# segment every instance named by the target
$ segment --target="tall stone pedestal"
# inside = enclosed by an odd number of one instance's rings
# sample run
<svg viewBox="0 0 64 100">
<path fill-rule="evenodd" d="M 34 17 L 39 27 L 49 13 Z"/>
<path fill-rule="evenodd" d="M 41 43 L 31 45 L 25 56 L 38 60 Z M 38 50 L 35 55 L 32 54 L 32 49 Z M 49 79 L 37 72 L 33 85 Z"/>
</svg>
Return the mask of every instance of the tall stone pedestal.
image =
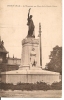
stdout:
<svg viewBox="0 0 64 100">
<path fill-rule="evenodd" d="M 21 64 L 21 68 L 20 66 L 19 70 L 10 71 L 4 72 L 1 73 L 2 78 L 1 76 L 1 82 L 6 83 L 13 83 L 15 85 L 19 83 L 31 83 L 44 82 L 48 84 L 52 84 L 54 82 L 59 82 L 60 81 L 59 76 L 61 74 L 58 73 L 44 70 L 43 71 L 40 65 L 40 53 L 39 49 L 40 51 L 39 44 L 39 40 L 34 38 L 29 38 L 27 39 L 23 39 L 22 42 L 22 55 L 21 62 L 22 60 Z"/>
<path fill-rule="evenodd" d="M 40 51 L 39 46 L 39 39 L 31 38 L 25 38 L 27 39 L 23 39 L 22 42 L 22 52 L 21 63 L 21 67 L 24 68 L 30 68 L 31 66 L 34 67 L 35 66 L 36 67 L 40 66 L 40 55 L 39 51 L 40 53 L 39 49 Z"/>
</svg>

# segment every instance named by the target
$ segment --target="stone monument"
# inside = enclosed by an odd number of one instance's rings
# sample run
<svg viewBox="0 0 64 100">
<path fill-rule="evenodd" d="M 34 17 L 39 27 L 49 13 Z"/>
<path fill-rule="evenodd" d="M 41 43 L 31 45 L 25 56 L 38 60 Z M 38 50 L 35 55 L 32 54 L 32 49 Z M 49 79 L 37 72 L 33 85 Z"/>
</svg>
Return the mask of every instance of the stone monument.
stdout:
<svg viewBox="0 0 64 100">
<path fill-rule="evenodd" d="M 30 14 L 30 10 L 29 8 L 28 14 L 28 21 L 27 26 L 28 24 L 28 33 L 27 38 L 23 39 L 22 42 L 22 56 L 21 60 L 22 58 L 21 66 L 22 68 L 26 68 L 30 69 L 36 67 L 37 69 L 39 65 L 40 67 L 40 55 L 39 51 L 40 53 L 39 44 L 39 39 L 35 39 L 34 28 L 35 28 L 34 23 L 32 19 L 32 15 L 29 15 Z"/>
<path fill-rule="evenodd" d="M 59 73 L 45 70 L 42 69 L 42 53 L 41 38 L 41 24 L 39 24 L 39 39 L 37 39 L 35 38 L 34 29 L 35 27 L 32 19 L 32 15 L 29 15 L 30 14 L 30 10 L 29 8 L 28 16 L 28 24 L 27 22 L 28 28 L 28 34 L 26 38 L 22 40 L 22 51 L 21 64 L 19 68 L 19 70 L 12 71 L 2 72 L 2 82 L 7 83 L 11 83 L 16 84 L 21 82 L 22 83 L 31 83 L 44 82 L 48 84 L 52 84 L 54 82 L 58 82 L 60 81 L 59 76 L 60 74 Z M 5 80 L 4 78 L 5 76 Z"/>
</svg>

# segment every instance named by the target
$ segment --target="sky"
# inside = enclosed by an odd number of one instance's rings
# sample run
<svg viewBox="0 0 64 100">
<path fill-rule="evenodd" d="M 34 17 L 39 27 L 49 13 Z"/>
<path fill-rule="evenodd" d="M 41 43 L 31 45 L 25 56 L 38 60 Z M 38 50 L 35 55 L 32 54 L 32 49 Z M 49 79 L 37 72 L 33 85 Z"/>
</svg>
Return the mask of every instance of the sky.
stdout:
<svg viewBox="0 0 64 100">
<path fill-rule="evenodd" d="M 56 45 L 61 46 L 62 46 L 62 22 L 61 17 L 62 19 L 61 9 L 62 11 L 61 4 L 61 0 L 27 0 L 27 3 L 26 0 L 1 0 L 0 3 L 0 32 L 1 38 L 4 42 L 4 45 L 6 49 L 9 53 L 9 56 L 12 57 L 13 57 L 13 53 L 15 57 L 20 58 L 21 58 L 22 50 L 22 40 L 26 37 L 28 33 L 27 18 L 29 8 L 31 8 L 31 10 L 30 14 L 33 15 L 33 20 L 35 27 L 35 34 L 36 38 L 38 38 L 39 30 L 39 23 L 41 23 L 42 37 L 42 59 L 43 67 L 45 67 L 46 63 L 50 62 L 49 61 L 49 57 L 50 53 Z"/>
</svg>

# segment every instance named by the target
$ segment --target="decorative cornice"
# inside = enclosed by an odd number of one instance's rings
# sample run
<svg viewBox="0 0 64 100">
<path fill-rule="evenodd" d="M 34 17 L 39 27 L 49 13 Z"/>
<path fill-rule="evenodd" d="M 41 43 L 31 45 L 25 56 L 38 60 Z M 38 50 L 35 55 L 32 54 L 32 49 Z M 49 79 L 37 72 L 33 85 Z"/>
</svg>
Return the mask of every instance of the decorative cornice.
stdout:
<svg viewBox="0 0 64 100">
<path fill-rule="evenodd" d="M 39 39 L 29 38 L 24 39 L 22 41 L 22 45 L 30 43 L 28 44 L 39 44 Z"/>
</svg>

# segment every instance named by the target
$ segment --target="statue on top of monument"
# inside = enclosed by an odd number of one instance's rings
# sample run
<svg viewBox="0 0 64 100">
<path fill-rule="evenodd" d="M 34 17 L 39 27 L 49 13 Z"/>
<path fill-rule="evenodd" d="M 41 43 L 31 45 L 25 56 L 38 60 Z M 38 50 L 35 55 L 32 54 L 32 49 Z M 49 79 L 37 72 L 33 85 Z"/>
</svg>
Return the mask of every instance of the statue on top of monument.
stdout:
<svg viewBox="0 0 64 100">
<path fill-rule="evenodd" d="M 35 39 L 34 30 L 35 26 L 34 25 L 32 18 L 34 16 L 30 15 L 30 11 L 31 7 L 28 12 L 28 20 L 27 18 L 28 22 L 27 24 L 28 26 L 28 36 L 26 37 L 34 37 Z"/>
</svg>

